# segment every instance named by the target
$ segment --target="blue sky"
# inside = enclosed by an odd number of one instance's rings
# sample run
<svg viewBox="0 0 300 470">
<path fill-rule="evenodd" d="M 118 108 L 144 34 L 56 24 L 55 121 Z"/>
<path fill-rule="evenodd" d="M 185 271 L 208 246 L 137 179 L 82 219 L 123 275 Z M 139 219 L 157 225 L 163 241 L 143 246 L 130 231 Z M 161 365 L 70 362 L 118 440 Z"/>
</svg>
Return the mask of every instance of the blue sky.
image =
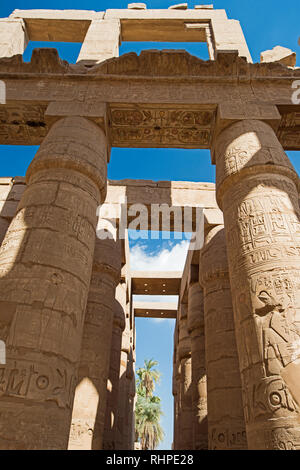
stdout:
<svg viewBox="0 0 300 470">
<path fill-rule="evenodd" d="M 299 0 L 284 1 L 280 0 L 214 0 L 214 9 L 226 9 L 228 17 L 240 20 L 254 63 L 258 62 L 260 52 L 278 45 L 290 48 L 298 53 L 297 65 L 300 65 L 300 49 L 297 43 L 300 32 L 299 24 L 300 6 Z M 121 149 L 113 148 L 108 173 L 109 179 L 121 179 L 125 178 L 158 180 L 215 181 L 215 167 L 210 164 L 210 152 L 205 150 L 137 149 Z M 171 393 L 173 336 L 174 321 L 169 320 L 136 319 L 137 335 L 137 367 L 142 366 L 144 358 L 153 358 L 159 361 L 159 368 L 162 373 L 161 385 L 156 389 L 162 399 L 164 415 L 162 422 L 167 437 L 160 448 L 167 449 L 171 447 L 172 435 L 173 404 Z M 134 268 L 165 269 L 179 268 L 183 265 L 187 242 L 175 240 L 157 240 L 148 241 L 131 241 L 132 261 Z M 35 0 L 14 0 L 0 4 L 0 17 L 6 17 L 15 9 L 88 9 L 100 11 L 110 8 L 126 8 L 129 1 L 114 0 L 110 1 L 74 0 L 70 1 L 58 0 L 39 1 Z M 38 147 L 0 146 L 0 176 L 8 176 L 25 175 L 26 170 Z M 139 52 L 144 49 L 162 48 L 166 49 L 177 48 L 184 48 L 195 55 L 207 60 L 207 51 L 205 45 L 166 43 L 162 44 L 144 43 L 123 43 L 120 49 L 120 54 L 132 51 Z M 62 59 L 75 62 L 80 49 L 80 44 L 30 43 L 24 55 L 24 60 L 29 60 L 34 47 L 56 46 Z M 179 2 L 162 0 L 145 1 L 149 8 L 165 8 Z M 300 166 L 298 152 L 288 152 L 292 162 L 299 174 Z M 192 8 L 203 1 L 191 1 L 187 4 Z"/>
</svg>

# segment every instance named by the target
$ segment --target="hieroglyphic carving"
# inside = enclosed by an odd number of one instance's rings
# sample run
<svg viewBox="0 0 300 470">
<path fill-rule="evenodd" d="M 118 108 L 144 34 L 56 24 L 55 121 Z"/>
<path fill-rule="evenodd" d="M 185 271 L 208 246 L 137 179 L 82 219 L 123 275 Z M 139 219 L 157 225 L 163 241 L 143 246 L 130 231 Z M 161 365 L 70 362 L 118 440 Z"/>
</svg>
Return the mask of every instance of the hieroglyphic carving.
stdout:
<svg viewBox="0 0 300 470">
<path fill-rule="evenodd" d="M 0 105 L 0 144 L 5 144 L 22 145 L 26 144 L 35 145 L 39 145 L 41 141 L 46 135 L 48 130 L 45 122 L 44 113 L 47 106 L 37 105 L 31 105 L 27 106 L 23 105 L 13 106 L 8 106 Z"/>
<path fill-rule="evenodd" d="M 0 290 L 1 320 L 1 334 L 5 336 L 7 347 L 7 363 L 1 373 L 0 430 L 6 425 L 1 420 L 3 410 L 10 413 L 10 424 L 14 419 L 14 411 L 16 407 L 23 413 L 20 422 L 23 431 L 9 438 L 23 448 L 66 449 L 71 421 L 71 410 L 74 397 L 75 373 L 79 361 L 86 304 L 95 248 L 96 210 L 99 203 L 103 201 L 106 183 L 106 141 L 103 131 L 93 123 L 83 118 L 74 117 L 62 119 L 53 125 L 26 173 L 27 187 L 20 200 L 18 211 L 7 232 L 0 251 Z M 49 409 L 56 420 L 48 427 Z M 6 448 L 5 438 L 0 435 L 0 448 Z M 36 432 L 41 434 L 37 441 Z M 15 420 L 14 427 L 19 425 Z"/>
<path fill-rule="evenodd" d="M 283 115 L 282 117 L 278 131 L 278 138 L 283 147 L 288 150 L 300 150 L 300 112 L 291 112 Z"/>
<path fill-rule="evenodd" d="M 23 360 L 10 361 L 10 363 L 0 368 L 0 397 L 11 397 L 31 399 L 38 402 L 54 401 L 59 408 L 71 408 L 73 401 L 73 397 L 77 378 L 68 364 L 62 367 L 55 358 L 44 364 L 35 361 Z"/>
<path fill-rule="evenodd" d="M 299 300 L 300 284 L 299 273 L 300 251 L 299 222 L 300 218 L 296 175 L 273 131 L 267 124 L 257 121 L 245 121 L 232 125 L 221 134 L 217 149 L 218 195 L 224 214 L 233 301 L 235 314 L 235 323 L 243 390 L 243 401 L 249 447 L 259 449 L 300 448 L 299 404 L 289 368 L 296 366 L 300 358 L 300 317 Z M 288 442 L 282 441 L 287 434 Z M 229 164 L 233 159 L 237 165 Z"/>
<path fill-rule="evenodd" d="M 225 236 L 223 224 L 211 228 L 205 237 L 204 245 L 200 253 L 200 278 L 204 291 L 204 313 L 207 379 L 208 425 L 208 439 L 209 449 L 247 449 L 247 443 L 242 398 L 242 392 L 237 347 L 235 333 L 227 257 Z"/>
<path fill-rule="evenodd" d="M 214 121 L 214 112 L 210 109 L 188 110 L 164 108 L 149 108 L 139 107 L 131 108 L 117 107 L 113 106 L 111 109 L 111 134 L 112 144 L 118 146 L 134 145 L 163 146 L 174 145 L 174 142 L 180 146 L 188 145 L 192 147 L 209 147 L 211 139 L 211 127 Z"/>
</svg>

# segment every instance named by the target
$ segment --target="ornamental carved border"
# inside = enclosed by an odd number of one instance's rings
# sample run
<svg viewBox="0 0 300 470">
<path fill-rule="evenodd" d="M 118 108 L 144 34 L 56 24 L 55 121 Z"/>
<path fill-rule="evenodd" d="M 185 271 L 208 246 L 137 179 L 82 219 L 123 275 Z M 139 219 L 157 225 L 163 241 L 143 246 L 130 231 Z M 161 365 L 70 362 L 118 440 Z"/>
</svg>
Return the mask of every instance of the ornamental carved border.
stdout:
<svg viewBox="0 0 300 470">
<path fill-rule="evenodd" d="M 300 111 L 298 112 L 294 112 L 288 113 L 283 115 L 277 134 L 277 136 L 284 149 L 289 150 L 300 150 Z"/>
<path fill-rule="evenodd" d="M 175 108 L 167 105 L 163 107 L 135 106 L 113 105 L 110 109 L 110 129 L 111 145 L 118 147 L 165 147 L 198 148 L 210 148 L 212 135 L 215 119 L 215 108 L 201 108 L 195 109 L 179 107 Z"/>
<path fill-rule="evenodd" d="M 14 106 L 8 105 L 0 105 L 0 144 L 13 145 L 40 145 L 41 142 L 46 135 L 48 131 L 44 116 L 46 108 L 46 106 L 38 105 L 31 105 L 27 106 L 23 105 Z"/>
</svg>

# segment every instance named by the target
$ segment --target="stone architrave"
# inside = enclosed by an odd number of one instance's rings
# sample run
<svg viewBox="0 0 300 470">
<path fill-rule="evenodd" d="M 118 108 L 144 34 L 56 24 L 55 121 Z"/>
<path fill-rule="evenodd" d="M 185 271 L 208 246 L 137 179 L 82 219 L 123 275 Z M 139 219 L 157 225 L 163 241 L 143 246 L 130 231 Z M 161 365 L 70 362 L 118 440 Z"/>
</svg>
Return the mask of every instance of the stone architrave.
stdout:
<svg viewBox="0 0 300 470">
<path fill-rule="evenodd" d="M 79 370 L 78 384 L 76 389 L 72 417 L 72 422 L 69 443 L 69 450 L 81 449 L 86 450 L 94 449 L 99 451 L 102 447 L 107 394 L 107 386 L 113 322 L 113 309 L 115 301 L 115 289 L 120 280 L 121 268 L 121 242 L 110 238 L 101 240 L 97 238 L 95 245 L 94 260 L 90 288 L 88 297 L 81 349 L 81 356 Z"/>
<path fill-rule="evenodd" d="M 292 378 L 300 372 L 300 256 L 299 251 L 300 233 L 298 191 L 298 177 L 289 160 L 270 125 L 260 120 L 250 119 L 236 122 L 219 133 L 215 140 L 214 149 L 216 160 L 218 206 L 223 210 L 236 334 L 243 393 L 243 401 L 248 444 L 250 449 L 300 449 L 300 410 L 299 383 Z"/>
<path fill-rule="evenodd" d="M 85 313 L 92 268 L 95 239 L 97 205 L 104 200 L 106 189 L 107 142 L 104 133 L 97 125 L 83 118 L 74 117 L 61 119 L 54 124 L 27 170 L 27 187 L 21 198 L 17 212 L 9 227 L 0 250 L 0 325 L 1 339 L 6 342 L 7 364 L 1 367 L 0 406 L 0 449 L 66 449 L 68 441 Z"/>
<path fill-rule="evenodd" d="M 188 330 L 190 335 L 192 363 L 192 396 L 193 414 L 193 448 L 197 450 L 203 450 L 208 448 L 207 408 L 207 393 L 205 355 L 204 315 L 203 308 L 203 292 L 198 282 L 190 284 L 188 291 Z"/>
<path fill-rule="evenodd" d="M 207 387 L 208 424 L 208 444 L 210 450 L 230 450 L 247 449 L 247 442 L 243 409 L 241 383 L 233 316 L 233 312 L 227 258 L 225 237 L 223 225 L 217 225 L 206 233 L 204 245 L 201 251 L 200 260 L 200 277 L 204 292 L 205 349 L 206 353 Z"/>
</svg>

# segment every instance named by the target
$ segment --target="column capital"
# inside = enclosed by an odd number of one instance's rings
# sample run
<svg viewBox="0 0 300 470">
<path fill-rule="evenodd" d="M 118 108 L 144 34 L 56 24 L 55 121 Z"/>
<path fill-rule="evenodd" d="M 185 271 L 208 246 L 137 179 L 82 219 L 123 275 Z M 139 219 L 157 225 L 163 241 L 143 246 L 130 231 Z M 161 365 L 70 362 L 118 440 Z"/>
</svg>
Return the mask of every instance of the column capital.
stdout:
<svg viewBox="0 0 300 470">
<path fill-rule="evenodd" d="M 214 136 L 213 137 L 213 143 L 211 155 L 212 164 L 216 164 L 216 158 L 214 149 L 215 145 L 214 144 L 220 133 L 225 129 L 234 123 L 246 120 L 256 120 L 265 122 L 270 125 L 272 129 L 276 132 L 279 126 L 281 120 L 281 116 L 276 105 L 267 103 L 253 102 L 245 102 L 241 100 L 239 101 L 229 101 L 221 103 L 218 106 L 217 113 Z"/>
<path fill-rule="evenodd" d="M 279 177 L 291 180 L 294 185 L 299 186 L 299 178 L 277 137 L 274 131 L 270 125 L 262 120 L 254 119 L 245 119 L 233 123 L 221 131 L 214 141 L 213 148 L 216 164 L 216 196 L 219 207 L 223 210 L 224 198 L 228 193 L 228 189 L 233 189 L 237 190 L 239 184 L 245 189 L 245 180 L 249 178 L 255 179 L 257 175 L 272 175 L 277 174 Z"/>
<path fill-rule="evenodd" d="M 81 101 L 54 101 L 49 103 L 45 112 L 45 121 L 49 129 L 59 120 L 63 118 L 74 117 L 80 117 L 85 118 L 94 123 L 105 133 L 108 139 L 109 134 L 108 129 L 108 106 L 105 102 L 94 100 L 93 102 Z M 111 147 L 109 142 L 107 142 L 107 163 L 110 159 L 110 153 Z"/>
<path fill-rule="evenodd" d="M 50 171 L 55 171 L 57 180 L 64 180 L 63 172 L 68 169 L 74 175 L 80 175 L 81 180 L 80 184 L 77 177 L 77 183 L 85 187 L 87 183 L 93 182 L 94 190 L 99 191 L 99 195 L 95 196 L 98 203 L 103 201 L 106 195 L 107 177 L 107 142 L 103 130 L 94 123 L 83 117 L 75 116 L 70 117 L 63 117 L 54 123 L 44 140 L 35 157 L 29 166 L 26 173 L 26 183 L 28 184 L 34 181 L 45 179 L 49 179 Z"/>
</svg>

